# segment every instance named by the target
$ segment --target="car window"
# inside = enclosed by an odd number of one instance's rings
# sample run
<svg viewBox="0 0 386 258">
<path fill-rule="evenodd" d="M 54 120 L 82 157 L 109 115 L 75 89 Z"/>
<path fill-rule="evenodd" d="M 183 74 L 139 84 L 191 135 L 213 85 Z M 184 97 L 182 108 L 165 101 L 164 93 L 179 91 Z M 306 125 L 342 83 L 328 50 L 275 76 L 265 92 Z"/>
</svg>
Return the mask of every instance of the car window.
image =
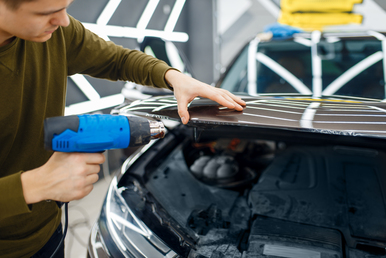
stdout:
<svg viewBox="0 0 386 258">
<path fill-rule="evenodd" d="M 310 93 L 305 88 L 305 87 L 311 92 L 312 80 L 311 57 L 309 47 L 293 42 L 283 42 L 279 43 L 262 45 L 258 48 L 259 53 L 264 54 L 256 56 L 258 60 L 257 67 L 257 91 L 260 93 L 296 93 L 300 92 L 305 94 Z M 287 78 L 282 76 L 277 70 L 280 66 L 291 74 L 303 84 L 303 88 L 297 89 L 295 86 L 294 78 Z M 269 62 L 266 58 L 271 58 L 273 62 Z"/>
<path fill-rule="evenodd" d="M 333 83 L 337 81 L 339 77 L 343 77 L 351 74 L 352 79 L 346 82 L 334 92 L 331 94 L 350 96 L 374 98 L 384 99 L 384 80 L 382 59 L 383 57 L 381 42 L 377 41 L 371 41 L 359 40 L 355 41 L 343 40 L 329 45 L 325 44 L 318 49 L 322 52 L 328 47 L 332 48 L 330 56 L 324 60 L 322 60 L 323 82 L 323 90 L 325 91 Z"/>
<path fill-rule="evenodd" d="M 316 57 L 319 61 L 321 68 L 321 95 L 338 95 L 384 99 L 385 95 L 383 58 L 382 45 L 380 41 L 374 40 L 364 40 L 338 39 L 331 42 L 322 39 L 317 45 L 317 56 L 312 54 L 311 46 L 292 41 L 266 42 L 256 44 L 255 48 L 247 45 L 235 61 L 222 81 L 220 87 L 224 88 L 235 93 L 247 93 L 253 95 L 268 93 L 292 93 L 313 94 L 315 90 L 313 88 L 317 75 L 313 68 Z M 252 55 L 255 60 L 255 64 L 250 62 Z"/>
</svg>

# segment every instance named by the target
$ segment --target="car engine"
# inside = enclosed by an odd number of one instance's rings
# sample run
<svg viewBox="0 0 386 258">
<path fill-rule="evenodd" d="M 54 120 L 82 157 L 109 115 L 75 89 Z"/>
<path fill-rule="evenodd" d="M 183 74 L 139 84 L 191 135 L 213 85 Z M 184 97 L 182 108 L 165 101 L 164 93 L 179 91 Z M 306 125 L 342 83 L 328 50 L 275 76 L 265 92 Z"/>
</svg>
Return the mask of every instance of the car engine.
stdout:
<svg viewBox="0 0 386 258">
<path fill-rule="evenodd" d="M 147 221 L 139 215 L 152 230 L 182 257 L 199 258 L 255 258 L 259 257 L 314 258 L 333 258 L 386 257 L 386 153 L 381 150 L 337 145 L 290 144 L 276 141 L 234 138 L 220 138 L 195 141 L 189 137 L 177 139 L 169 135 L 170 152 L 166 154 L 156 154 L 145 170 L 141 194 L 152 206 L 152 211 L 160 221 L 160 225 Z M 169 236 L 162 228 L 170 228 Z M 173 233 L 178 241 L 171 241 Z M 155 152 L 161 148 L 155 146 Z"/>
</svg>

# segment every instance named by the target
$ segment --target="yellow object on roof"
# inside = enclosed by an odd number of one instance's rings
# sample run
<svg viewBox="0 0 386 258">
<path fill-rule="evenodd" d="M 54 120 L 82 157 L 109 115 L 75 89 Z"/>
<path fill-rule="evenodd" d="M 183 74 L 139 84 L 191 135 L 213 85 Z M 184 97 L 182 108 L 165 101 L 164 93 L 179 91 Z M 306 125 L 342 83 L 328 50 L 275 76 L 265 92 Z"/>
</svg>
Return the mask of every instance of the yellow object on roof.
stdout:
<svg viewBox="0 0 386 258">
<path fill-rule="evenodd" d="M 352 12 L 354 4 L 359 4 L 363 2 L 363 0 L 281 0 L 280 4 L 282 12 L 287 12 L 291 13 L 296 12 Z"/>
<path fill-rule="evenodd" d="M 300 28 L 307 31 L 318 30 L 322 30 L 326 26 L 340 25 L 355 24 L 361 24 L 363 19 L 362 15 L 351 13 L 290 13 L 282 12 L 278 20 L 279 23 L 284 24 L 291 26 Z"/>
</svg>

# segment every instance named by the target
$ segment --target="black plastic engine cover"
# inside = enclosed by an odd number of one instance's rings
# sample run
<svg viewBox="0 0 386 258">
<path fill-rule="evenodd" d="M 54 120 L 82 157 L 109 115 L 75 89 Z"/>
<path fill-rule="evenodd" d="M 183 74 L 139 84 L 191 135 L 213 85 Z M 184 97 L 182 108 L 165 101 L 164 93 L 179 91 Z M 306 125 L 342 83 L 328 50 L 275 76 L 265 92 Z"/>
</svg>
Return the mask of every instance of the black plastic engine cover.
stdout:
<svg viewBox="0 0 386 258">
<path fill-rule="evenodd" d="M 336 146 L 333 147 L 292 147 L 280 154 L 266 170 L 251 191 L 248 200 L 254 214 L 278 219 L 337 230 L 341 231 L 347 245 L 351 248 L 356 248 L 358 244 L 386 248 L 386 154 L 375 150 Z"/>
<path fill-rule="evenodd" d="M 307 225 L 264 217 L 257 217 L 252 224 L 251 231 L 249 238 L 249 245 L 248 250 L 243 257 L 253 257 L 258 254 L 262 257 L 311 258 L 343 258 L 343 248 L 342 237 L 339 231 L 320 227 Z"/>
</svg>

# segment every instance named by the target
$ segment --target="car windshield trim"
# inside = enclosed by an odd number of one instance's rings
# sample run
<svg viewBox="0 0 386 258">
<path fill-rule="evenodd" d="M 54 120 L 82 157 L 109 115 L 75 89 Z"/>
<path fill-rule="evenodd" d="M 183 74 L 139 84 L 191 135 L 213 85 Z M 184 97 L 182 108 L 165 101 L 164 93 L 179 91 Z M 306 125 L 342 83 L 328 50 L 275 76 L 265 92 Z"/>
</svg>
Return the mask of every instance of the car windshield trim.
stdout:
<svg viewBox="0 0 386 258">
<path fill-rule="evenodd" d="M 313 31 L 311 35 L 311 51 L 312 73 L 312 89 L 313 97 L 316 98 L 321 97 L 322 93 L 322 77 L 323 73 L 322 70 L 322 60 L 318 53 L 318 51 L 317 46 L 320 41 L 321 37 L 321 32 L 319 31 Z"/>
<path fill-rule="evenodd" d="M 333 95 L 348 82 L 355 77 L 368 68 L 384 58 L 384 53 L 383 55 L 382 51 L 379 51 L 375 53 L 362 60 L 353 66 L 341 75 L 336 79 L 329 85 L 326 88 L 322 93 L 322 95 Z"/>
<path fill-rule="evenodd" d="M 248 47 L 248 92 L 251 96 L 255 96 L 258 95 L 257 92 L 257 78 L 256 59 L 256 55 L 254 54 L 258 53 L 258 46 L 260 41 L 257 37 L 255 39 L 251 41 Z"/>
</svg>

